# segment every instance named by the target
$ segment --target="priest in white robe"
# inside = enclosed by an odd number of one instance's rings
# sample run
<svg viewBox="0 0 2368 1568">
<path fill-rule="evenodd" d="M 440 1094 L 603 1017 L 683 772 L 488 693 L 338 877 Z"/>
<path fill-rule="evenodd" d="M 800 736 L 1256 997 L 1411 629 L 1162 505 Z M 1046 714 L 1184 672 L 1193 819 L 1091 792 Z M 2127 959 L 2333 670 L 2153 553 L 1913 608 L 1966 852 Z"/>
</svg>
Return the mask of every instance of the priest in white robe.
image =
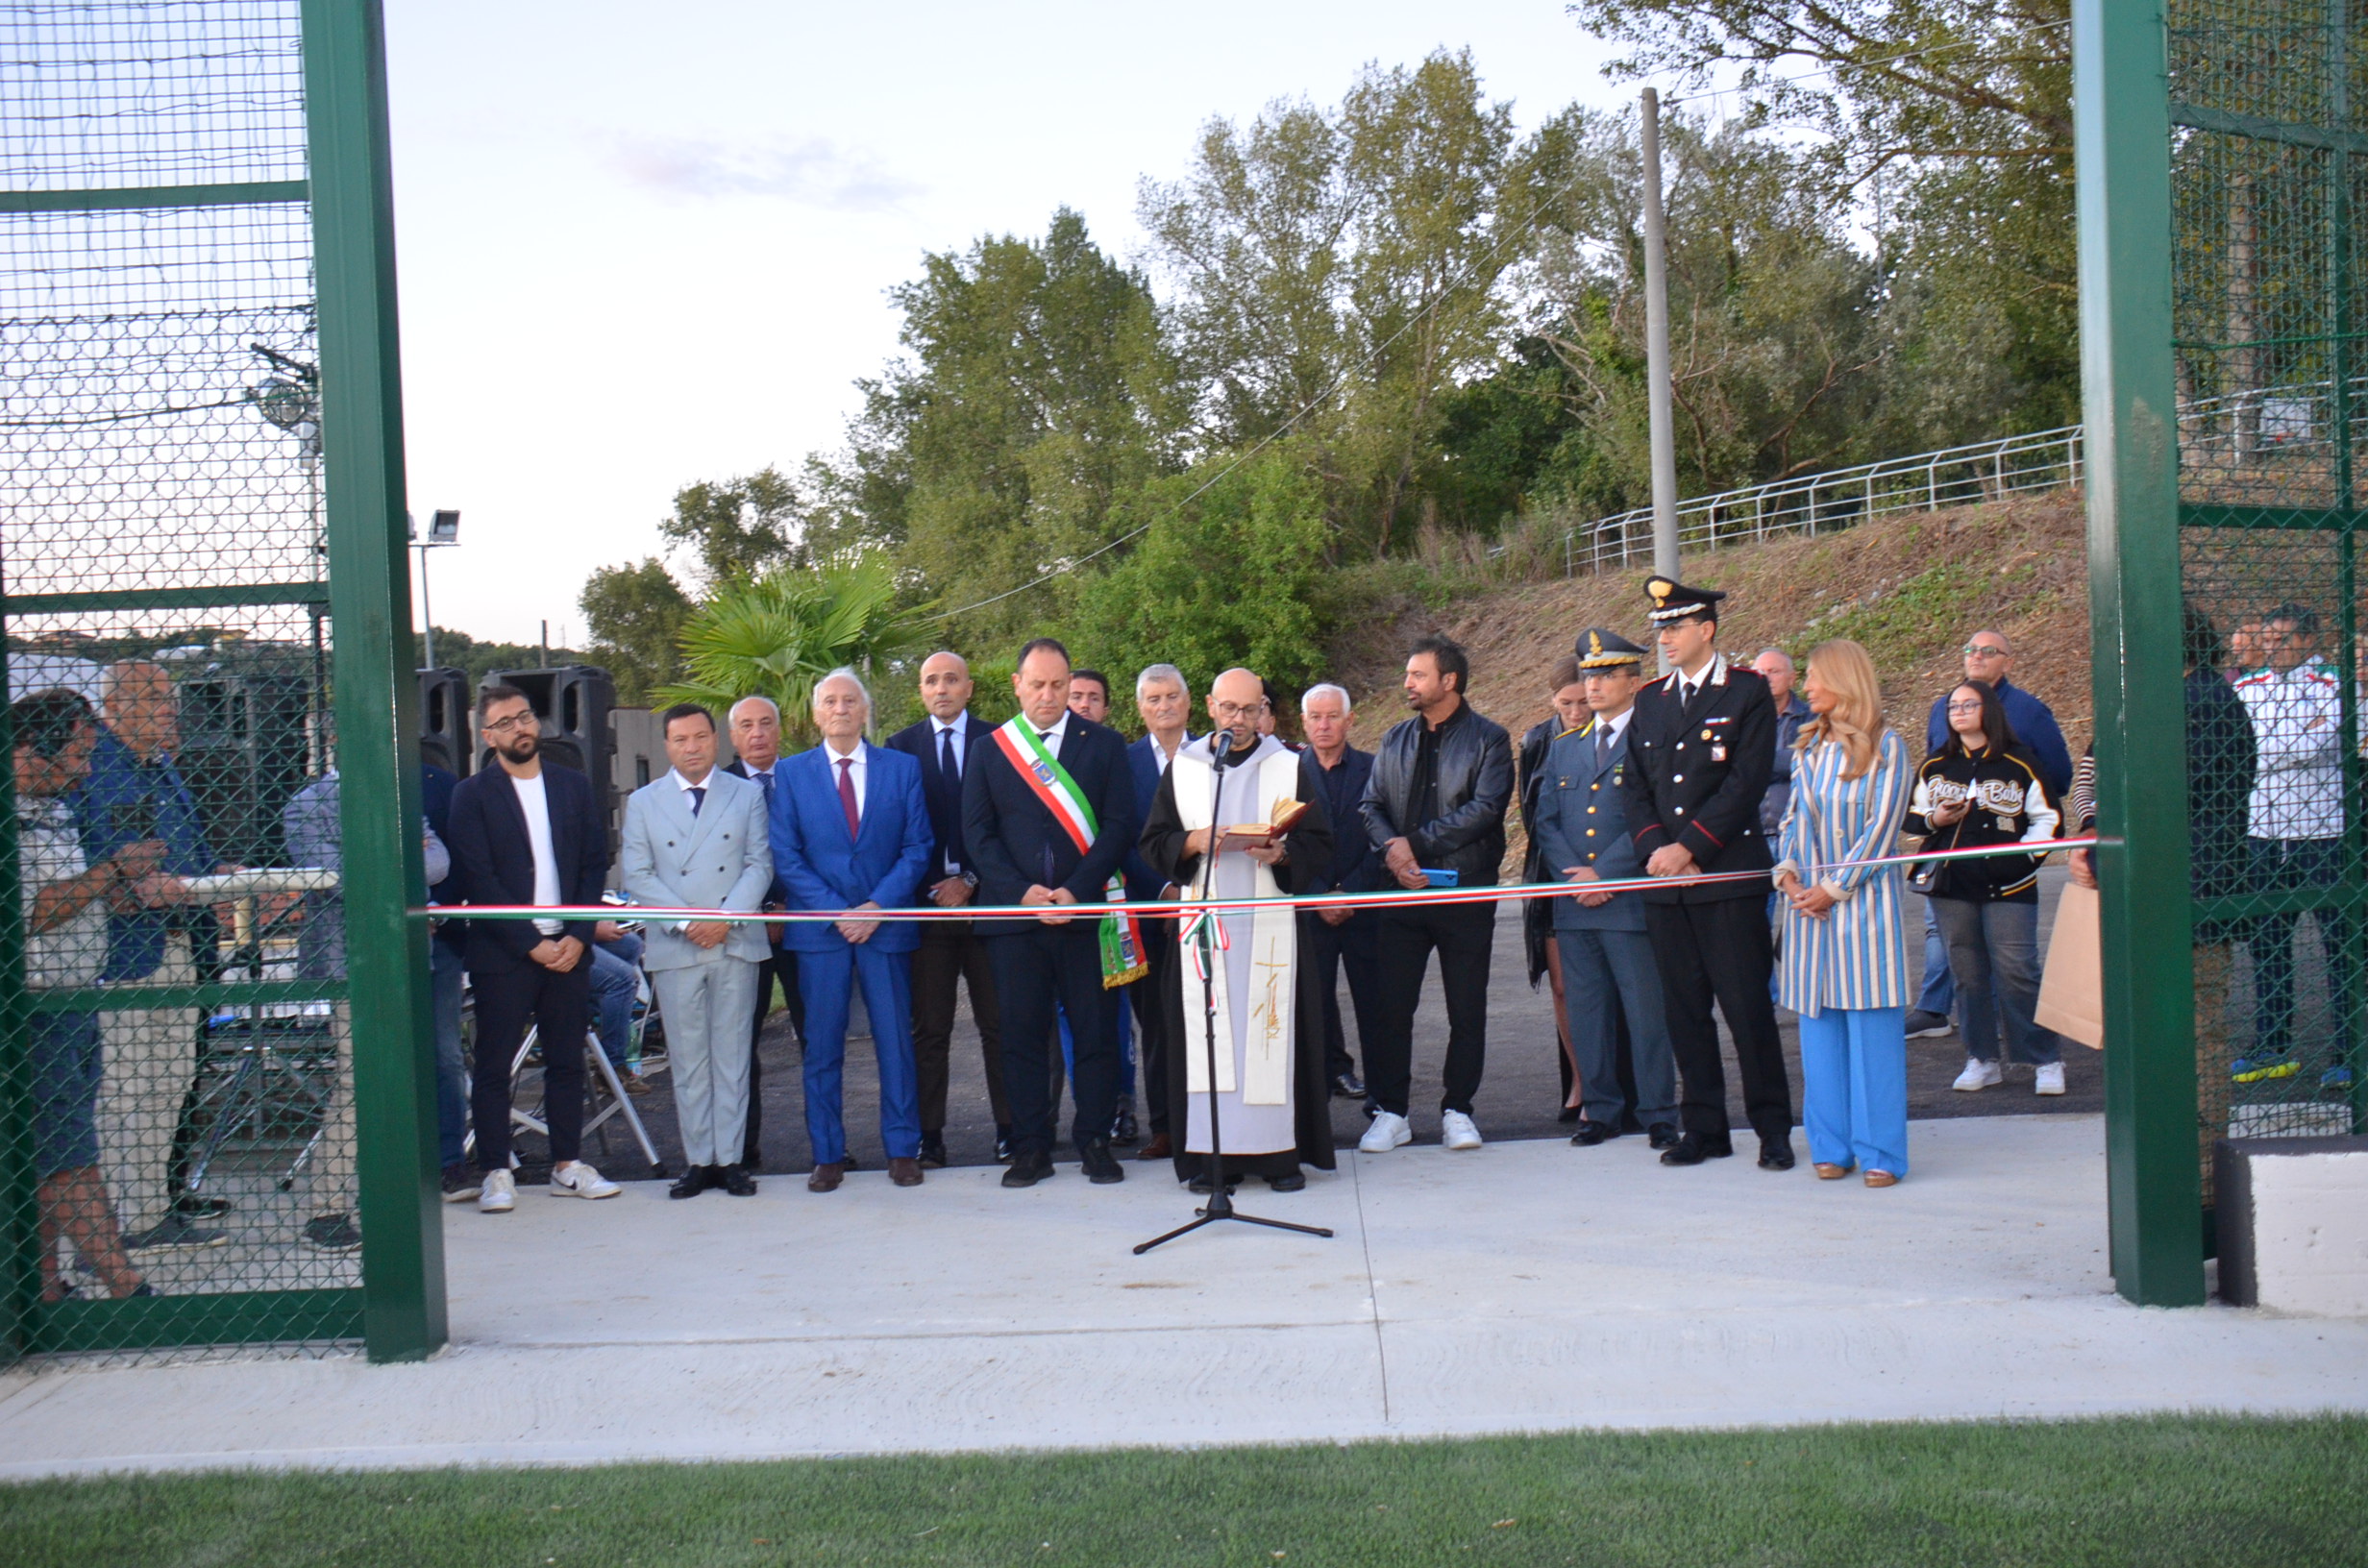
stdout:
<svg viewBox="0 0 2368 1568">
<path fill-rule="evenodd" d="M 1171 1105 L 1188 1107 L 1174 1142 L 1177 1178 L 1207 1189 L 1213 1104 L 1227 1183 L 1259 1174 L 1280 1192 L 1303 1188 L 1302 1164 L 1329 1171 L 1335 1166 L 1319 998 L 1299 942 L 1302 914 L 1285 904 L 1215 915 L 1214 965 L 1204 968 L 1196 921 L 1178 921 L 1179 961 L 1164 972 L 1172 1042 L 1167 1064 Z M 1207 698 L 1213 733 L 1178 750 L 1159 786 L 1139 844 L 1146 861 L 1190 898 L 1201 896 L 1212 827 L 1271 823 L 1279 801 L 1300 801 L 1306 808 L 1269 847 L 1220 848 L 1207 893 L 1212 899 L 1288 898 L 1321 884 L 1332 855 L 1333 830 L 1309 759 L 1258 730 L 1266 692 L 1258 674 L 1238 668 L 1219 676 Z M 1212 1080 L 1206 1009 L 1214 996 L 1215 1072 Z M 1220 735 L 1231 741 L 1221 766 L 1213 753 Z"/>
</svg>

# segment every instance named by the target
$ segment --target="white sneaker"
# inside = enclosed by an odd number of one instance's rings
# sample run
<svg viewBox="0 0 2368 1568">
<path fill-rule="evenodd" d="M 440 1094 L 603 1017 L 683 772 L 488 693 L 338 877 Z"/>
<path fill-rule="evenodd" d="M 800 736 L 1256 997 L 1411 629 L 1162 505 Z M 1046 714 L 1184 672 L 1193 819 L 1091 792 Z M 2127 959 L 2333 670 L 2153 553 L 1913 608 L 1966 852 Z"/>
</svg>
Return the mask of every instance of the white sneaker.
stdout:
<svg viewBox="0 0 2368 1568">
<path fill-rule="evenodd" d="M 2003 1076 L 1999 1062 L 1969 1058 L 1963 1070 L 1952 1084 L 1954 1090 L 1973 1091 L 1999 1085 Z"/>
<path fill-rule="evenodd" d="M 1483 1146 L 1482 1137 L 1472 1118 L 1466 1114 L 1448 1110 L 1442 1113 L 1443 1145 L 1449 1150 L 1473 1150 Z"/>
<path fill-rule="evenodd" d="M 1360 1152 L 1379 1154 L 1411 1143 L 1414 1138 L 1407 1117 L 1383 1110 L 1374 1115 L 1358 1145 Z"/>
<path fill-rule="evenodd" d="M 2060 1095 L 2066 1092 L 2063 1066 L 2060 1063 L 2037 1066 L 2035 1076 L 2035 1093 L 2042 1095 Z"/>
<path fill-rule="evenodd" d="M 478 1203 L 481 1213 L 504 1213 L 514 1209 L 515 1197 L 514 1180 L 509 1172 L 506 1169 L 489 1172 L 483 1177 Z"/>
<path fill-rule="evenodd" d="M 550 1193 L 554 1196 L 573 1196 L 589 1199 L 600 1199 L 615 1196 L 622 1190 L 619 1185 L 607 1180 L 586 1163 L 580 1160 L 563 1166 L 555 1166 L 550 1177 Z"/>
</svg>

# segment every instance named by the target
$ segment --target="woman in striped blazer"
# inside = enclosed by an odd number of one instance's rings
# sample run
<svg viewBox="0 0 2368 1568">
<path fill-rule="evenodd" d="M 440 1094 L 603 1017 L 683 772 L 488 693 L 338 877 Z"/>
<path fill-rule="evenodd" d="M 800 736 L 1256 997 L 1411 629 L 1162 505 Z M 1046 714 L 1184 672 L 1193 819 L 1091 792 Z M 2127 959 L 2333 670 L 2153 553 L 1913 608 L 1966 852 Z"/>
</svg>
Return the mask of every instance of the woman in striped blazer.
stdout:
<svg viewBox="0 0 2368 1568">
<path fill-rule="evenodd" d="M 1799 732 L 1791 796 L 1782 826 L 1774 883 L 1783 896 L 1779 1002 L 1798 1014 L 1804 1084 L 1803 1119 L 1816 1174 L 1831 1181 L 1862 1167 L 1867 1187 L 1890 1187 L 1908 1172 L 1905 1011 L 1911 1000 L 1903 914 L 1905 882 L 1900 868 L 1849 865 L 1892 852 L 1914 778 L 1903 741 L 1883 723 L 1879 680 L 1866 649 L 1853 641 L 1822 643 L 1812 654 L 1802 687 L 1813 716 Z"/>
</svg>

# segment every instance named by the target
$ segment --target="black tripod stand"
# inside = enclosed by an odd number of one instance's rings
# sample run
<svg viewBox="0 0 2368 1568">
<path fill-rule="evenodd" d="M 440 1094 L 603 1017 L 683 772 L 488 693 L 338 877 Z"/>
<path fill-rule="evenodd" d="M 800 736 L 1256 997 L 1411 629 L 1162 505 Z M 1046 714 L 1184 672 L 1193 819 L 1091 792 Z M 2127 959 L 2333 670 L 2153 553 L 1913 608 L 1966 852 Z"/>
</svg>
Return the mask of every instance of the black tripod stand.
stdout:
<svg viewBox="0 0 2368 1568">
<path fill-rule="evenodd" d="M 1204 1027 L 1211 1146 L 1206 1160 L 1210 1197 L 1192 1221 L 1135 1246 L 1131 1251 L 1138 1257 L 1164 1243 L 1219 1221 L 1231 1220 L 1330 1238 L 1335 1235 L 1330 1229 L 1259 1217 L 1235 1211 L 1222 1167 L 1215 1027 L 1214 970 L 1222 956 L 1216 943 L 1216 914 L 1203 912 L 1195 943 L 1199 956 L 1204 998 Z M 1231 732 L 1219 728 L 1212 737 L 1213 782 L 1208 848 L 1203 860 L 1198 896 L 1204 904 L 1211 898 L 1221 828 L 1217 824 L 1225 759 L 1231 750 Z M 1184 1106 L 1177 1108 L 1188 1129 L 1190 1090 Z"/>
</svg>

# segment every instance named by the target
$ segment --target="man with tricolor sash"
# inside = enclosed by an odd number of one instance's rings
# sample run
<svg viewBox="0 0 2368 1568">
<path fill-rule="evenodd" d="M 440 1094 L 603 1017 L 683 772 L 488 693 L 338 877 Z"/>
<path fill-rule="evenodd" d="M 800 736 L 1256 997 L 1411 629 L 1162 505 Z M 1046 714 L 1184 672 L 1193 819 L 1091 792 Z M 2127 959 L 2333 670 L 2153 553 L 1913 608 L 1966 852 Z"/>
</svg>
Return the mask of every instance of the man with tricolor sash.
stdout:
<svg viewBox="0 0 2368 1568">
<path fill-rule="evenodd" d="M 1160 781 L 1139 844 L 1152 870 L 1195 898 L 1276 901 L 1179 921 L 1179 962 L 1164 968 L 1169 1095 L 1176 1178 L 1209 1190 L 1208 1155 L 1219 1148 L 1226 1182 L 1259 1174 L 1280 1192 L 1304 1188 L 1303 1163 L 1327 1171 L 1335 1166 L 1324 1069 L 1322 1002 L 1314 966 L 1300 964 L 1300 915 L 1287 899 L 1323 887 L 1333 855 L 1333 829 L 1316 762 L 1259 730 L 1266 694 L 1256 674 L 1237 669 L 1219 676 L 1208 698 L 1213 733 L 1181 748 Z"/>
<path fill-rule="evenodd" d="M 1116 732 L 1069 711 L 1070 659 L 1061 643 L 1041 637 L 1024 646 L 1013 682 L 1022 713 L 997 730 L 963 778 L 964 835 L 982 905 L 1041 907 L 1033 919 L 981 919 L 975 928 L 989 949 L 1001 1016 L 1002 1066 L 1012 1119 L 1012 1162 L 1002 1185 L 1024 1188 L 1050 1176 L 1054 1115 L 1048 1051 L 1056 998 L 1071 1023 L 1074 1045 L 1073 1138 L 1090 1181 L 1114 1184 L 1124 1177 L 1109 1144 L 1119 1081 L 1115 990 L 1146 972 L 1134 921 L 1118 917 L 1079 918 L 1060 913 L 1065 905 L 1119 902 L 1124 894 L 1121 868 L 1139 827 L 1124 743 Z"/>
</svg>

